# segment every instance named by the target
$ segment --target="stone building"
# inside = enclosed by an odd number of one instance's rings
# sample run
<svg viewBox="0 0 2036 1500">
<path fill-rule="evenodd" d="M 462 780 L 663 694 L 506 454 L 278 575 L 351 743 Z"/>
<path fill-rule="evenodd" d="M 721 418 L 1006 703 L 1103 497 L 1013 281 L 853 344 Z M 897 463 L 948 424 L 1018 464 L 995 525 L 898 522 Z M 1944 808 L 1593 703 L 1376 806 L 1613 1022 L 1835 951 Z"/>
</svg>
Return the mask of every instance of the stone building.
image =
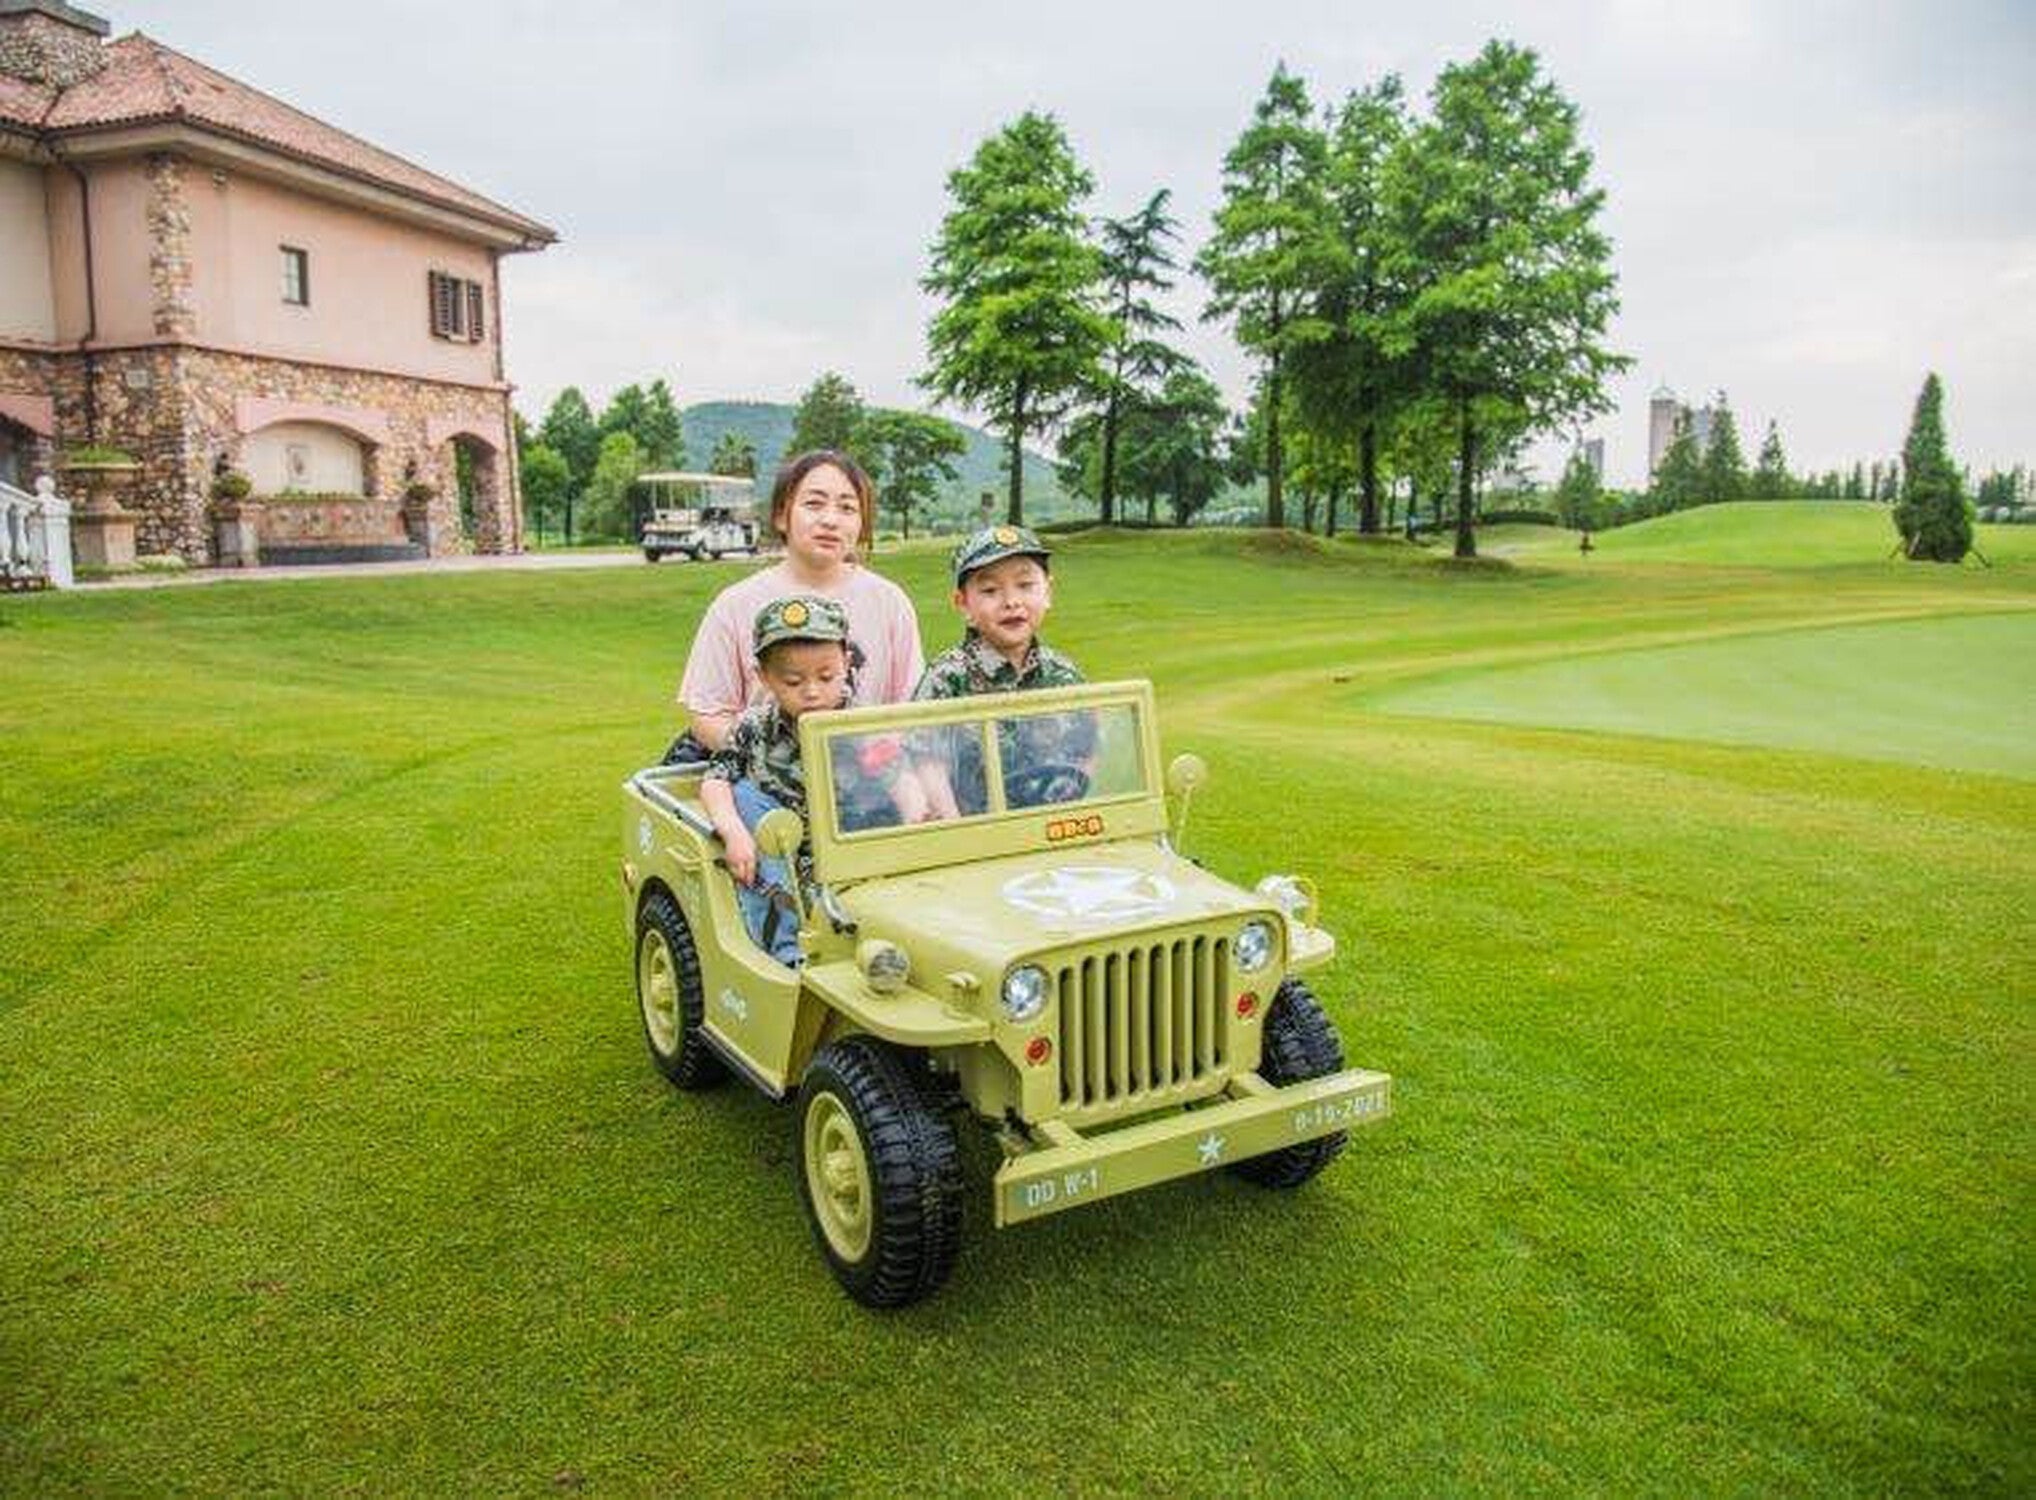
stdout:
<svg viewBox="0 0 2036 1500">
<path fill-rule="evenodd" d="M 91 443 L 122 449 L 142 464 L 119 503 L 134 514 L 139 552 L 178 554 L 191 563 L 384 556 L 520 550 L 521 520 L 509 399 L 501 352 L 500 257 L 553 243 L 552 229 L 319 121 L 137 33 L 108 42 L 106 21 L 56 0 L 0 0 L 0 480 L 25 488 L 69 451 Z M 247 474 L 255 492 L 245 506 L 214 498 L 216 477 L 229 468 Z"/>
</svg>

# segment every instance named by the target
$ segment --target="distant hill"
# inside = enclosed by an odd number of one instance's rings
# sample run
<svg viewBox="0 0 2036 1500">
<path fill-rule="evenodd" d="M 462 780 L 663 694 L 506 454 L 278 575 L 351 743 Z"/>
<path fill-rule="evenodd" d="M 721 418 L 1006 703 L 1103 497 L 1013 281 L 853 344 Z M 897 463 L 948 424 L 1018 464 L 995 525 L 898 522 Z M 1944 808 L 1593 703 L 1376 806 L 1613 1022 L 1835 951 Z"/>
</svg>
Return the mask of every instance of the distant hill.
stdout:
<svg viewBox="0 0 2036 1500">
<path fill-rule="evenodd" d="M 766 486 L 790 443 L 795 407 L 786 403 L 719 401 L 694 404 L 681 412 L 688 465 L 703 468 L 724 433 L 734 431 L 746 438 L 757 452 L 759 481 Z M 956 464 L 959 478 L 944 488 L 934 507 L 933 520 L 954 527 L 977 516 L 978 496 L 986 489 L 994 493 L 996 516 L 1002 517 L 1007 486 L 1003 468 L 1003 447 L 997 438 L 965 423 L 955 422 L 970 444 Z M 1051 462 L 1028 450 L 1026 457 L 1024 499 L 1027 521 L 1043 522 L 1088 512 L 1090 506 L 1062 494 Z"/>
</svg>

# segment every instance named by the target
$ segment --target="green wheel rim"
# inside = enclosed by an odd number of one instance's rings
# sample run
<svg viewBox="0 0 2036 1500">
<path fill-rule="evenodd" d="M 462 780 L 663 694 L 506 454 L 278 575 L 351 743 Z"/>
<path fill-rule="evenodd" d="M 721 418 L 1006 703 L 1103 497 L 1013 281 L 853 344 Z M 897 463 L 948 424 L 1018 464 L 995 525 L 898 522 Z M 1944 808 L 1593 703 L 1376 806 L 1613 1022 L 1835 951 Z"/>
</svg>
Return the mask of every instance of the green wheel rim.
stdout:
<svg viewBox="0 0 2036 1500">
<path fill-rule="evenodd" d="M 663 934 L 653 928 L 646 931 L 639 954 L 638 991 L 646 1029 L 652 1045 L 661 1056 L 669 1056 L 678 1049 L 679 1001 L 677 971 L 670 948 Z"/>
<path fill-rule="evenodd" d="M 851 1263 L 861 1261 L 869 1246 L 872 1228 L 872 1186 L 867 1157 L 853 1118 L 837 1097 L 824 1091 L 813 1098 L 804 1122 L 804 1166 L 814 1214 L 831 1247 L 840 1258 Z"/>
</svg>

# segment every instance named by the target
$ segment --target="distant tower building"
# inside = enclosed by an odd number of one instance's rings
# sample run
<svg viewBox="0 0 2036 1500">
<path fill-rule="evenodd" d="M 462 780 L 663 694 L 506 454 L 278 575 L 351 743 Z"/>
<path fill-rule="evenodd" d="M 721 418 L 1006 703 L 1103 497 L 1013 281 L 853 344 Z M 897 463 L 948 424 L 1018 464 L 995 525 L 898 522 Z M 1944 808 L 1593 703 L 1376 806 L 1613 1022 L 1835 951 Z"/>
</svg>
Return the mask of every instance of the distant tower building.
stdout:
<svg viewBox="0 0 2036 1500">
<path fill-rule="evenodd" d="M 1651 397 L 1649 406 L 1648 473 L 1650 480 L 1657 470 L 1666 451 L 1674 436 L 1676 423 L 1681 406 L 1673 391 L 1664 385 L 1658 388 Z"/>
<path fill-rule="evenodd" d="M 1604 475 L 1604 441 L 1600 439 L 1590 439 L 1583 443 L 1581 450 L 1585 459 L 1601 483 Z"/>
</svg>

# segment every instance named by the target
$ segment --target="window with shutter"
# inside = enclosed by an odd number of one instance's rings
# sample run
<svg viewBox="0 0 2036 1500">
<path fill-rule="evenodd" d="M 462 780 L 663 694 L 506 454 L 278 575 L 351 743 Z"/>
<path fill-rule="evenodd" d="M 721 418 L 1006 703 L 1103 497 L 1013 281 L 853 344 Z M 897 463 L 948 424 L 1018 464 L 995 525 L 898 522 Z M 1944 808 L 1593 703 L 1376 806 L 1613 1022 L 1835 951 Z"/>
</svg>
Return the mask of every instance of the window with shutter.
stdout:
<svg viewBox="0 0 2036 1500">
<path fill-rule="evenodd" d="M 466 332 L 467 340 L 477 342 L 483 337 L 483 293 L 481 285 L 474 281 L 466 281 L 465 285 L 468 315 Z"/>
</svg>

